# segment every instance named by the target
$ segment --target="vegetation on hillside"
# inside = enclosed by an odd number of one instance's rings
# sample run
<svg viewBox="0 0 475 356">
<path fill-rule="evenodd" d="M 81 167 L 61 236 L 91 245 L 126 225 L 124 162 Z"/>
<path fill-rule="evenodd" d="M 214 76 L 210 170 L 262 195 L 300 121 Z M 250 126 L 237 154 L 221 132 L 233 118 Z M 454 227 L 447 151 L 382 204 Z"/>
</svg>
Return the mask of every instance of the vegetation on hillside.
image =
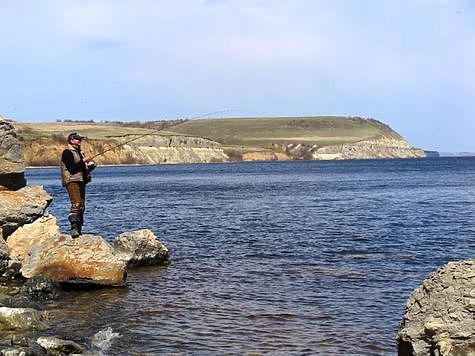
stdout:
<svg viewBox="0 0 475 356">
<path fill-rule="evenodd" d="M 364 119 L 357 117 L 322 116 L 318 117 L 310 117 L 254 118 L 214 119 L 192 120 L 177 124 L 169 129 L 169 131 L 182 134 L 206 137 L 227 146 L 237 145 L 269 148 L 274 145 L 283 145 L 293 143 L 298 143 L 323 146 L 355 142 L 382 136 L 400 138 L 400 136 L 388 126 L 374 119 Z"/>
</svg>

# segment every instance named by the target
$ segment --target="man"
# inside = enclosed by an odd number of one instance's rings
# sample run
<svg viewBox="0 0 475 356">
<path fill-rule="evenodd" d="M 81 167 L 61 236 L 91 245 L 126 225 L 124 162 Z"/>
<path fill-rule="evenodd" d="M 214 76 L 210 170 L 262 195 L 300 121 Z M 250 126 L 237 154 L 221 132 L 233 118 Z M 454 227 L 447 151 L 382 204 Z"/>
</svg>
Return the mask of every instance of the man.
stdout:
<svg viewBox="0 0 475 356">
<path fill-rule="evenodd" d="M 85 191 L 86 185 L 91 179 L 90 173 L 96 166 L 91 157 L 85 156 L 81 150 L 81 140 L 85 137 L 75 132 L 67 136 L 68 147 L 63 151 L 61 159 L 61 169 L 62 185 L 67 189 L 71 204 L 70 212 L 68 219 L 71 225 L 71 237 L 76 238 L 80 236 L 84 221 L 85 201 Z"/>
</svg>

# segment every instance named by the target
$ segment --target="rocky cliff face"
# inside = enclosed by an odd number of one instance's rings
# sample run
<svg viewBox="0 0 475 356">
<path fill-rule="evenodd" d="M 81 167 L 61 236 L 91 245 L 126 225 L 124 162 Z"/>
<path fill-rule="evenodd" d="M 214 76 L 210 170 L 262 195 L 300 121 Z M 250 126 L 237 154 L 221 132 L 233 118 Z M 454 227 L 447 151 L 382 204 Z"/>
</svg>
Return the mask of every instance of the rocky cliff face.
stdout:
<svg viewBox="0 0 475 356">
<path fill-rule="evenodd" d="M 424 151 L 413 147 L 401 137 L 396 135 L 380 136 L 367 140 L 324 147 L 308 144 L 273 144 L 273 149 L 245 147 L 240 147 L 238 152 L 232 148 L 227 148 L 225 153 L 221 144 L 206 138 L 193 136 L 179 135 L 150 135 L 126 144 L 120 145 L 135 137 L 129 136 L 113 138 L 106 140 L 84 140 L 83 145 L 83 151 L 89 155 L 95 155 L 107 150 L 105 154 L 97 157 L 96 162 L 100 165 L 142 164 L 185 163 L 201 163 L 239 161 L 299 160 L 377 159 L 384 158 L 416 158 L 427 157 Z M 66 145 L 65 139 L 60 138 L 45 137 L 28 141 L 22 141 L 24 159 L 27 166 L 58 165 L 60 156 Z M 108 151 L 117 145 L 121 146 Z"/>
<path fill-rule="evenodd" d="M 401 138 L 396 138 L 383 136 L 374 139 L 339 145 L 317 148 L 311 155 L 313 159 L 364 159 L 387 158 L 419 158 L 426 157 L 424 150 L 413 148 L 408 142 Z"/>
<path fill-rule="evenodd" d="M 204 138 L 185 136 L 167 136 L 155 135 L 145 137 L 113 149 L 96 158 L 96 162 L 101 165 L 132 164 L 188 163 L 226 162 L 229 157 L 224 153 L 220 144 Z M 23 143 L 23 154 L 27 166 L 59 165 L 60 156 L 67 143 L 47 138 L 37 140 Z M 84 140 L 82 147 L 84 152 L 92 156 L 108 150 L 134 137 L 125 137 L 120 139 L 100 140 Z"/>
</svg>

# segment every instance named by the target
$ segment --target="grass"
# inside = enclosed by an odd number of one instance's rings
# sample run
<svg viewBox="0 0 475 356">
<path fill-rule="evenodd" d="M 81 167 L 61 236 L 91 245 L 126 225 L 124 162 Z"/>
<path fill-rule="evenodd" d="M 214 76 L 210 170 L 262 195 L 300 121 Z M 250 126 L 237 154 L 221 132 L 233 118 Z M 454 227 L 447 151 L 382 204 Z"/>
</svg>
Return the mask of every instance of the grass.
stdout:
<svg viewBox="0 0 475 356">
<path fill-rule="evenodd" d="M 226 146 L 231 145 L 238 145 L 264 147 L 268 147 L 274 144 L 285 144 L 292 143 L 315 144 L 322 146 L 351 142 L 355 142 L 383 135 L 390 136 L 399 136 L 386 125 L 374 120 L 333 116 L 319 116 L 321 117 L 277 118 L 250 118 L 193 120 L 181 123 L 169 129 L 169 131 L 180 134 L 195 135 L 210 138 Z"/>
</svg>

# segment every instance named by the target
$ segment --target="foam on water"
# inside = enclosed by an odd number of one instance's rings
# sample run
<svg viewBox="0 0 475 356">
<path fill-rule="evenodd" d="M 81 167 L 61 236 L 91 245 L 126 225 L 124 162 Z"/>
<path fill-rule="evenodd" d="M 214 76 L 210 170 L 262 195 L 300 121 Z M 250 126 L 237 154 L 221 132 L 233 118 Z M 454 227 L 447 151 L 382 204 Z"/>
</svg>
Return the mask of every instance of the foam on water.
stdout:
<svg viewBox="0 0 475 356">
<path fill-rule="evenodd" d="M 98 332 L 92 337 L 91 344 L 102 352 L 109 350 L 113 343 L 114 339 L 121 337 L 122 336 L 118 333 L 112 331 L 114 330 L 110 327 L 106 327 L 108 328 L 103 329 Z"/>
</svg>

